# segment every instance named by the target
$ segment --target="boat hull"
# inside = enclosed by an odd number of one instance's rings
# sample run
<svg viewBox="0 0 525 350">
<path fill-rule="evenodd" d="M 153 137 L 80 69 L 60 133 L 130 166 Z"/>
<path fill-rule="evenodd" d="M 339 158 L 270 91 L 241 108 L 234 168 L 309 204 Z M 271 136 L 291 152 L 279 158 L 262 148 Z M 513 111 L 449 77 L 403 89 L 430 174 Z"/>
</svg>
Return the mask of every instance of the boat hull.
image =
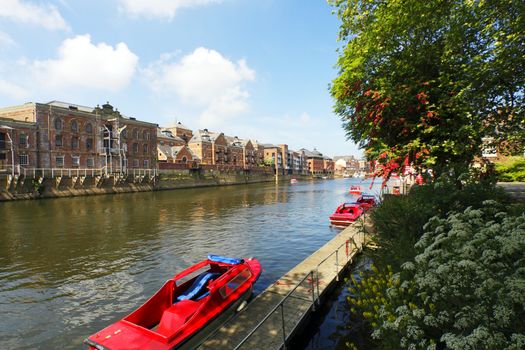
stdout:
<svg viewBox="0 0 525 350">
<path fill-rule="evenodd" d="M 218 315 L 213 319 L 211 320 L 203 327 L 192 336 L 184 342 L 169 349 L 176 350 L 189 350 L 196 349 L 200 345 L 213 334 L 220 329 L 222 325 L 228 321 L 238 313 L 238 309 L 242 303 L 249 300 L 253 293 L 253 288 L 249 288 L 240 298 L 236 300 L 225 309 L 224 312 Z"/>
<path fill-rule="evenodd" d="M 236 313 L 242 304 L 250 298 L 253 292 L 253 284 L 257 281 L 262 269 L 258 260 L 251 258 L 245 260 L 213 256 L 181 272 L 168 281 L 149 299 L 141 306 L 126 317 L 87 338 L 84 342 L 92 349 L 104 350 L 131 349 L 154 350 L 183 349 L 194 349 Z"/>
</svg>

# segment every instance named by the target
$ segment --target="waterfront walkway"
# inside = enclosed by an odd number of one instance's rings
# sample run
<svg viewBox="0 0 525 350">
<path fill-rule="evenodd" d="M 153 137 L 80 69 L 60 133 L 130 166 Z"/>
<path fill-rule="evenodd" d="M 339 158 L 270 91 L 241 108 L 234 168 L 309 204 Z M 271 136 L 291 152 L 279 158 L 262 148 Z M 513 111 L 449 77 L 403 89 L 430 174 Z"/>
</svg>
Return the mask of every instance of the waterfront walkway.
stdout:
<svg viewBox="0 0 525 350">
<path fill-rule="evenodd" d="M 340 277 L 340 273 L 351 263 L 355 255 L 362 250 L 365 240 L 364 228 L 369 228 L 366 219 L 357 222 L 340 232 L 330 241 L 271 285 L 251 302 L 248 307 L 227 323 L 199 347 L 200 350 L 217 349 L 280 349 L 294 332 L 301 326 L 315 308 L 324 298 Z"/>
<path fill-rule="evenodd" d="M 525 182 L 499 182 L 497 185 L 503 188 L 505 192 L 506 192 L 514 199 L 520 201 L 525 201 Z"/>
</svg>

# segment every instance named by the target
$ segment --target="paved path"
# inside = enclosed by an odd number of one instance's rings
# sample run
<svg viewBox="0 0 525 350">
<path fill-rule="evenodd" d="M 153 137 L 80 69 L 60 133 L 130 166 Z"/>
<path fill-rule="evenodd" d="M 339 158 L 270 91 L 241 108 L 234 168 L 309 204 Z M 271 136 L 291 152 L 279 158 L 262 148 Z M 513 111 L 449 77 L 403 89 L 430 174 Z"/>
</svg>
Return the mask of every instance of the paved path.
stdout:
<svg viewBox="0 0 525 350">
<path fill-rule="evenodd" d="M 496 184 L 501 187 L 513 198 L 520 201 L 525 201 L 525 182 L 500 182 Z"/>
<path fill-rule="evenodd" d="M 350 263 L 355 255 L 361 250 L 364 243 L 363 225 L 364 221 L 355 223 L 339 233 L 330 241 L 309 257 L 295 267 L 259 295 L 241 312 L 220 329 L 199 347 L 200 350 L 217 349 L 234 349 L 277 305 L 281 304 L 244 343 L 239 349 L 280 349 L 283 343 L 283 327 L 285 338 L 289 336 L 293 331 L 305 318 L 312 309 L 313 301 L 318 299 L 323 300 L 324 294 L 337 281 L 340 272 Z"/>
</svg>

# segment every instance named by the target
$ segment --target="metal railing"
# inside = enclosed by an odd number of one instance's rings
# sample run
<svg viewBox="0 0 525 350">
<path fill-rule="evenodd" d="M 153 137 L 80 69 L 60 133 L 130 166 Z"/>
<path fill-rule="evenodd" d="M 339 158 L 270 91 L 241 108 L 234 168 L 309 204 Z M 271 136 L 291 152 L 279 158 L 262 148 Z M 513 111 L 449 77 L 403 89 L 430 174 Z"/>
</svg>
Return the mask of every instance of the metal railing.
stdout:
<svg viewBox="0 0 525 350">
<path fill-rule="evenodd" d="M 327 263 L 335 254 L 335 262 L 334 262 L 336 281 L 339 281 L 340 251 L 343 247 L 346 258 L 345 265 L 352 260 L 353 254 L 361 249 L 356 243 L 353 235 L 341 244 L 331 253 L 318 263 L 316 267 L 305 275 L 297 285 L 289 292 L 282 299 L 237 345 L 233 350 L 238 350 L 274 315 L 276 311 L 280 309 L 280 320 L 283 340 L 280 346 L 286 350 L 288 338 L 295 330 L 299 323 L 297 323 L 289 331 L 287 336 L 286 329 L 285 312 L 284 307 L 287 300 L 293 297 L 298 298 L 292 295 L 305 281 L 309 281 L 311 292 L 311 303 L 301 315 L 300 320 L 311 309 L 315 310 L 320 300 L 320 293 L 319 286 L 320 282 L 319 269 L 322 265 Z M 304 297 L 298 299 L 306 300 Z"/>
<path fill-rule="evenodd" d="M 158 175 L 157 174 L 157 169 L 153 168 L 155 169 L 137 168 L 139 169 L 134 168 L 132 169 L 128 169 L 128 174 L 132 175 L 135 177 L 142 177 L 146 176 L 146 175 L 150 177 Z"/>
<path fill-rule="evenodd" d="M 75 177 L 84 176 L 92 176 L 125 175 L 132 175 L 135 177 L 156 176 L 158 173 L 157 169 L 153 168 L 154 169 L 139 168 L 127 169 L 124 171 L 115 171 L 111 172 L 107 167 L 97 168 L 25 168 L 19 165 L 12 166 L 8 165 L 0 168 L 0 172 L 12 172 L 12 168 L 15 175 L 20 175 L 36 177 L 41 177 L 46 178 L 50 177 L 77 176 Z"/>
<path fill-rule="evenodd" d="M 34 178 L 39 177 L 47 178 L 48 177 L 61 177 L 66 176 L 70 177 L 75 176 L 79 177 L 80 176 L 102 176 L 108 173 L 106 167 L 98 168 L 99 169 L 93 168 L 27 168 L 19 167 L 19 173 L 25 176 L 32 175 Z"/>
</svg>

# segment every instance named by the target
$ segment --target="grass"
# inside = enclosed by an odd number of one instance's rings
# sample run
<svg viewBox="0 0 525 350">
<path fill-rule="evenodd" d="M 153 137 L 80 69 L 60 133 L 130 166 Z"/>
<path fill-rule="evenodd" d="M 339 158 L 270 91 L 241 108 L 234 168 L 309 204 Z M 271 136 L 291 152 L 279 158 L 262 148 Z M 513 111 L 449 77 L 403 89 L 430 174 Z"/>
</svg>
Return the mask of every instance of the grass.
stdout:
<svg viewBox="0 0 525 350">
<path fill-rule="evenodd" d="M 507 157 L 495 162 L 495 168 L 499 181 L 506 182 L 525 182 L 525 157 L 521 156 L 510 156 L 512 157 Z"/>
</svg>

